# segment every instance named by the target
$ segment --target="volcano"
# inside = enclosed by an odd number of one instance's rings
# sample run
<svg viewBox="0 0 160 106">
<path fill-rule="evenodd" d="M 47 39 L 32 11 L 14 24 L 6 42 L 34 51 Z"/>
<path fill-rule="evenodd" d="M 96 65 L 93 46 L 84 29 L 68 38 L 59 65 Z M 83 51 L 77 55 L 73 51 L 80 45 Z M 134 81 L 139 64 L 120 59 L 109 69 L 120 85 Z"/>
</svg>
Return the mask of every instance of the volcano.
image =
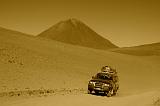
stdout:
<svg viewBox="0 0 160 106">
<path fill-rule="evenodd" d="M 62 21 L 54 25 L 48 29 L 38 35 L 38 36 L 54 40 L 59 41 L 65 43 L 81 46 L 86 47 L 97 49 L 102 49 L 104 50 L 113 48 L 117 48 L 117 46 L 113 44 L 113 43 L 106 39 L 101 36 L 94 31 L 82 22 L 76 19 L 72 18 L 73 19 L 67 19 L 69 20 Z"/>
</svg>

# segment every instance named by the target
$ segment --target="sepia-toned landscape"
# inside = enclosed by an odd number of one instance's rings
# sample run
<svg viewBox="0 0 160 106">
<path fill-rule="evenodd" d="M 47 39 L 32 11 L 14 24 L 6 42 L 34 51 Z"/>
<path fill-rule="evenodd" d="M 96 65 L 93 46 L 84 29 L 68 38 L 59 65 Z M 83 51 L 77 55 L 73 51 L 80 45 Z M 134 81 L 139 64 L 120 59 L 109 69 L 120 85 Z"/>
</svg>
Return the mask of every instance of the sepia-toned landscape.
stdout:
<svg viewBox="0 0 160 106">
<path fill-rule="evenodd" d="M 87 24 L 76 18 L 70 18 L 63 20 L 59 20 L 59 22 L 53 24 L 52 26 L 36 35 L 28 34 L 22 31 L 12 30 L 9 28 L 0 27 L 0 106 L 76 106 L 95 106 L 99 105 L 104 106 L 108 105 L 111 106 L 160 106 L 160 57 L 160 38 L 158 42 L 147 43 L 142 42 L 141 45 L 129 46 L 121 47 L 105 37 L 100 35 Z M 87 85 L 89 80 L 105 65 L 111 66 L 117 70 L 119 78 L 119 89 L 117 95 L 110 97 L 102 95 L 87 94 Z"/>
</svg>

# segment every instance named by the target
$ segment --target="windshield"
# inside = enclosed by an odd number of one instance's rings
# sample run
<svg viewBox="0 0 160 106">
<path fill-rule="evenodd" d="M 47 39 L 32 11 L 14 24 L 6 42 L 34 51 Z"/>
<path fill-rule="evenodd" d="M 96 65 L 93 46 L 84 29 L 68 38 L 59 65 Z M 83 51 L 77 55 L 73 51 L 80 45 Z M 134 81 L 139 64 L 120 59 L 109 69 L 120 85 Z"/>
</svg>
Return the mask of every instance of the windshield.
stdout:
<svg viewBox="0 0 160 106">
<path fill-rule="evenodd" d="M 94 77 L 97 79 L 110 80 L 112 80 L 112 77 L 109 75 L 105 73 L 99 73 Z"/>
</svg>

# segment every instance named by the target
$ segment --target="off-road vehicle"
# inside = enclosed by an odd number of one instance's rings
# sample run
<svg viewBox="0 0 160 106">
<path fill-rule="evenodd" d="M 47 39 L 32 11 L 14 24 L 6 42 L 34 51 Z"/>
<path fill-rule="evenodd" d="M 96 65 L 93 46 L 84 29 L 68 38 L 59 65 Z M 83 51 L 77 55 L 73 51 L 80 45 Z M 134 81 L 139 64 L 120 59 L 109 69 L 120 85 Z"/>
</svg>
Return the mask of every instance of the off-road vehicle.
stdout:
<svg viewBox="0 0 160 106">
<path fill-rule="evenodd" d="M 108 96 L 116 95 L 117 91 L 119 87 L 118 80 L 117 72 L 114 70 L 110 71 L 110 72 L 102 70 L 103 71 L 98 73 L 94 76 L 93 76 L 91 80 L 89 81 L 88 86 L 88 93 L 90 94 L 94 93 L 97 94 L 102 93 Z"/>
</svg>

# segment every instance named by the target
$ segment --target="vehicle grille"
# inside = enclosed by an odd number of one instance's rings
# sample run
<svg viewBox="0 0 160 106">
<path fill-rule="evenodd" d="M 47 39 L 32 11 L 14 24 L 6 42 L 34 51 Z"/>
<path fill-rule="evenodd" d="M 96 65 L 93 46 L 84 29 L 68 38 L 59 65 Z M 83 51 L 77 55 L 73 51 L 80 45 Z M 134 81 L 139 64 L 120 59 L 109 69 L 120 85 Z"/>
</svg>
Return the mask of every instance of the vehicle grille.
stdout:
<svg viewBox="0 0 160 106">
<path fill-rule="evenodd" d="M 103 83 L 95 83 L 95 88 L 101 88 Z"/>
</svg>

